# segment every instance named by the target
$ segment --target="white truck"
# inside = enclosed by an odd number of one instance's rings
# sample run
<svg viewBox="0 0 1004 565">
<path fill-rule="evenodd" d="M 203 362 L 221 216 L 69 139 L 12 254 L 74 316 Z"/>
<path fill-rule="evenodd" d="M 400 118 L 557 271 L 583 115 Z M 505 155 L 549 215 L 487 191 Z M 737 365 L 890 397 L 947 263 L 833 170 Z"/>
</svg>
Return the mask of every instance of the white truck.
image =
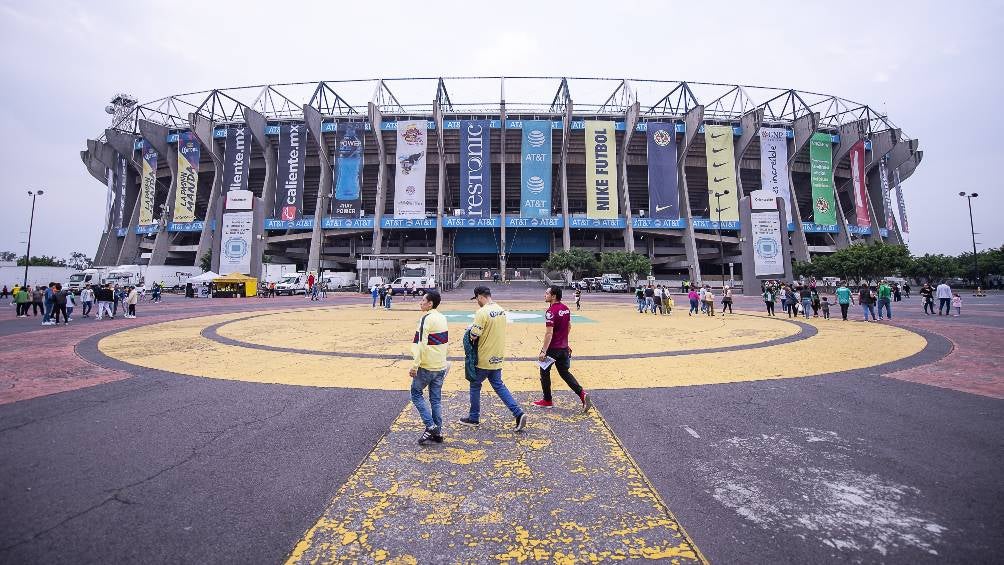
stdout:
<svg viewBox="0 0 1004 565">
<path fill-rule="evenodd" d="M 144 273 L 145 275 L 145 266 L 141 265 L 121 265 L 111 269 L 105 276 L 105 282 L 113 285 L 126 286 L 143 286 L 145 282 Z"/>
<path fill-rule="evenodd" d="M 297 272 L 293 273 L 288 273 L 284 274 L 275 287 L 276 295 L 282 295 L 286 294 L 291 296 L 295 294 L 302 294 L 306 295 L 307 287 L 308 274 L 303 272 Z"/>
<path fill-rule="evenodd" d="M 69 290 L 78 295 L 87 284 L 94 286 L 104 284 L 106 275 L 110 269 L 109 267 L 96 267 L 86 269 L 70 275 L 68 279 L 68 286 Z"/>
<path fill-rule="evenodd" d="M 600 287 L 603 292 L 628 292 L 628 283 L 618 274 L 609 273 L 601 275 L 600 283 Z"/>
<path fill-rule="evenodd" d="M 351 271 L 332 271 L 328 272 L 322 272 L 321 279 L 327 290 L 334 290 L 350 288 L 354 288 L 358 286 L 356 273 Z"/>
<path fill-rule="evenodd" d="M 437 283 L 435 273 L 434 263 L 430 261 L 416 261 L 412 262 L 407 262 L 402 266 L 401 275 L 391 283 L 392 294 L 404 294 L 407 292 L 414 292 L 420 296 L 425 294 L 426 290 L 431 290 L 437 288 Z"/>
</svg>

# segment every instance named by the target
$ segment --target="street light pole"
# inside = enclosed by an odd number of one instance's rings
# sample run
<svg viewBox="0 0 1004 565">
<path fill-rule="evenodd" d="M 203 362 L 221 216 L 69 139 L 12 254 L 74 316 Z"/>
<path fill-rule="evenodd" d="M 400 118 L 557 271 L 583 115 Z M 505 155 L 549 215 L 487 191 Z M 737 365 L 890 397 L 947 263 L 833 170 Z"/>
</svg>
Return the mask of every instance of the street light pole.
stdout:
<svg viewBox="0 0 1004 565">
<path fill-rule="evenodd" d="M 971 228 L 973 250 L 974 266 L 976 278 L 976 283 L 978 288 L 982 286 L 981 276 L 978 264 L 978 259 L 975 238 L 975 234 L 971 200 L 979 196 L 978 193 L 972 193 L 968 194 L 965 192 L 960 192 L 959 195 L 967 198 L 969 209 Z"/>
<path fill-rule="evenodd" d="M 29 227 L 26 253 L 25 258 L 25 265 L 23 287 L 27 287 L 28 269 L 30 261 L 30 249 L 34 214 L 36 198 L 44 194 L 44 190 L 38 190 L 34 192 L 29 189 L 28 194 L 32 196 L 32 204 Z"/>
<path fill-rule="evenodd" d="M 721 272 L 722 289 L 724 293 L 725 283 L 725 272 L 724 249 L 721 231 L 721 213 L 723 210 L 720 205 L 720 198 L 725 195 L 727 195 L 731 192 L 727 189 L 720 193 L 715 191 L 714 195 L 716 198 L 716 210 L 718 218 L 717 228 L 717 232 L 719 243 L 720 252 Z"/>
</svg>

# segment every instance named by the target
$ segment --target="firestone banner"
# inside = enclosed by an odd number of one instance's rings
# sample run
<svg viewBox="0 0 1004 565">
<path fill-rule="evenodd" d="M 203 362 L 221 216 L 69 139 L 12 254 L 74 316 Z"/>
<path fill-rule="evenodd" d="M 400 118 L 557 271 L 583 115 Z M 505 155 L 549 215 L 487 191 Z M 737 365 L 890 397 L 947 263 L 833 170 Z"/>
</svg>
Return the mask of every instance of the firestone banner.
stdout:
<svg viewBox="0 0 1004 565">
<path fill-rule="evenodd" d="M 883 209 L 886 229 L 891 231 L 895 229 L 895 224 L 893 216 L 892 207 L 891 190 L 888 177 L 888 172 L 884 158 L 879 165 L 880 171 L 879 171 L 881 186 L 883 197 Z"/>
<path fill-rule="evenodd" d="M 280 125 L 275 197 L 273 212 L 274 217 L 284 221 L 294 221 L 300 219 L 303 213 L 304 161 L 304 138 L 305 126 L 301 123 Z"/>
<path fill-rule="evenodd" d="M 647 152 L 649 199 L 649 216 L 654 219 L 680 220 L 677 160 L 678 160 L 678 149 L 674 123 L 647 123 L 647 125 Z"/>
<path fill-rule="evenodd" d="M 909 224 L 907 219 L 905 202 L 901 186 L 901 180 L 898 168 L 893 172 L 899 213 L 901 230 L 905 234 L 909 234 Z"/>
<path fill-rule="evenodd" d="M 156 150 L 146 142 L 144 140 L 142 156 L 143 160 L 140 199 L 140 210 L 138 224 L 142 226 L 149 225 L 154 223 L 154 204 L 156 193 L 158 154 Z"/>
<path fill-rule="evenodd" d="M 397 121 L 397 149 L 396 154 L 397 166 L 395 180 L 394 217 L 408 219 L 425 219 L 427 151 L 427 120 Z"/>
<path fill-rule="evenodd" d="M 850 163 L 856 215 L 856 225 L 860 227 L 870 227 L 871 223 L 869 217 L 867 189 L 865 175 L 865 147 L 863 139 L 854 144 L 850 151 Z"/>
<path fill-rule="evenodd" d="M 586 121 L 585 127 L 587 219 L 616 219 L 618 215 L 618 181 L 617 152 L 614 121 Z"/>
<path fill-rule="evenodd" d="M 775 195 L 782 198 L 785 204 L 787 224 L 792 222 L 788 168 L 787 130 L 780 128 L 761 128 L 759 132 L 761 153 L 761 183 L 762 189 L 771 191 Z"/>
<path fill-rule="evenodd" d="M 221 273 L 230 274 L 236 272 L 249 275 L 251 271 L 251 251 L 253 220 L 253 211 L 242 211 L 240 212 L 228 212 L 224 214 L 222 219 L 220 261 L 219 269 Z"/>
<path fill-rule="evenodd" d="M 181 132 L 178 138 L 178 161 L 173 221 L 179 223 L 195 221 L 195 209 L 198 185 L 198 170 L 201 151 L 199 143 L 192 132 Z"/>
<path fill-rule="evenodd" d="M 736 172 L 734 153 L 733 128 L 727 125 L 705 125 L 706 154 L 708 185 L 709 218 L 713 221 L 719 221 L 719 203 L 721 208 L 720 217 L 721 222 L 732 221 L 739 221 L 737 185 L 735 176 Z M 716 198 L 715 193 L 723 194 L 727 190 L 729 194 Z"/>
<path fill-rule="evenodd" d="M 336 156 L 333 165 L 333 177 L 335 181 L 335 197 L 332 204 L 334 216 L 342 218 L 358 218 L 361 207 L 361 191 L 363 163 L 363 124 L 358 122 L 338 123 L 337 134 Z"/>
<path fill-rule="evenodd" d="M 227 192 L 234 190 L 248 190 L 248 176 L 250 156 L 250 145 L 252 137 L 248 128 L 243 125 L 229 127 L 226 132 L 223 172 L 223 181 Z"/>
<path fill-rule="evenodd" d="M 477 218 L 491 217 L 490 121 L 484 120 L 462 120 L 460 124 L 461 138 L 460 181 L 460 206 L 465 216 Z"/>
<path fill-rule="evenodd" d="M 552 136 L 550 121 L 531 120 L 522 122 L 521 173 L 521 217 L 529 217 L 533 218 L 550 217 L 551 213 L 552 177 Z"/>
<path fill-rule="evenodd" d="M 813 223 L 821 225 L 836 225 L 836 208 L 834 192 L 832 165 L 832 140 L 830 134 L 824 133 L 815 133 L 810 140 L 810 180 L 812 191 L 813 213 Z"/>
<path fill-rule="evenodd" d="M 784 259 L 782 251 L 780 213 L 776 211 L 770 212 L 753 212 L 750 216 L 754 256 L 754 268 L 755 276 L 784 275 Z"/>
</svg>

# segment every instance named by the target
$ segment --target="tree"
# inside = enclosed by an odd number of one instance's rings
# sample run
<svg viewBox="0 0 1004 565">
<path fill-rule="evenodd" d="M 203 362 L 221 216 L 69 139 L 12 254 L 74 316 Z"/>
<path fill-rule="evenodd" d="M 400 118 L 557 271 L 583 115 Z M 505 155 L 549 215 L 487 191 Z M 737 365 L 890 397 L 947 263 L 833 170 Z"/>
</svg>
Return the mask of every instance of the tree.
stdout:
<svg viewBox="0 0 1004 565">
<path fill-rule="evenodd" d="M 10 262 L 15 261 L 18 257 L 17 253 L 10 251 L 0 251 L 0 262 Z"/>
<path fill-rule="evenodd" d="M 213 254 L 210 248 L 200 259 L 200 268 L 205 272 L 211 271 Z"/>
<path fill-rule="evenodd" d="M 797 263 L 800 274 L 818 277 L 835 276 L 844 280 L 873 281 L 881 277 L 899 274 L 910 266 L 911 260 L 908 249 L 903 245 L 875 244 L 858 244 L 847 247 L 829 255 L 814 257 L 811 264 Z"/>
<path fill-rule="evenodd" d="M 573 249 L 566 251 L 560 251 L 552 254 L 541 266 L 545 269 L 555 271 L 570 271 L 574 278 L 578 279 L 582 276 L 592 274 L 596 272 L 598 265 L 593 253 L 587 251 L 582 249 Z"/>
<path fill-rule="evenodd" d="M 90 268 L 93 266 L 93 260 L 83 253 L 81 252 L 73 252 L 70 257 L 70 258 L 65 261 L 66 265 L 77 270 L 82 270 Z"/>
<path fill-rule="evenodd" d="M 937 280 L 955 277 L 959 274 L 958 264 L 956 258 L 940 254 L 926 254 L 920 257 L 915 257 L 904 271 L 906 275 L 912 278 L 929 282 Z"/>
<path fill-rule="evenodd" d="M 645 255 L 632 252 L 617 251 L 613 252 L 602 253 L 600 259 L 599 266 L 601 273 L 616 273 L 633 282 L 640 276 L 646 276 L 651 273 L 652 266 L 649 258 Z"/>
<path fill-rule="evenodd" d="M 66 266 L 65 260 L 51 256 L 44 255 L 42 256 L 32 256 L 27 264 L 30 266 L 41 266 L 62 267 Z M 25 266 L 25 257 L 21 256 L 18 260 L 18 266 Z"/>
</svg>

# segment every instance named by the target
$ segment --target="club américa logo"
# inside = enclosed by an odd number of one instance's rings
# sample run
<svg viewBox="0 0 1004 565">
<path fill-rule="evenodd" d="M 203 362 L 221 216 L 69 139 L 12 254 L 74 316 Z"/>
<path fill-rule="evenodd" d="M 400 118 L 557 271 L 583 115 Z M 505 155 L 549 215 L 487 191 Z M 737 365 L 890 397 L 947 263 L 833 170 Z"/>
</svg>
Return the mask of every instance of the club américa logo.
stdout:
<svg viewBox="0 0 1004 565">
<path fill-rule="evenodd" d="M 653 140 L 658 146 L 663 147 L 667 146 L 671 141 L 670 135 L 667 131 L 663 129 L 659 129 L 653 133 Z"/>
<path fill-rule="evenodd" d="M 821 197 L 816 200 L 816 210 L 821 213 L 828 213 L 830 209 L 830 203 L 825 197 Z"/>
<path fill-rule="evenodd" d="M 418 127 L 414 125 L 409 125 L 406 129 L 402 136 L 405 141 L 411 144 L 417 144 L 422 142 L 423 134 Z"/>
</svg>

